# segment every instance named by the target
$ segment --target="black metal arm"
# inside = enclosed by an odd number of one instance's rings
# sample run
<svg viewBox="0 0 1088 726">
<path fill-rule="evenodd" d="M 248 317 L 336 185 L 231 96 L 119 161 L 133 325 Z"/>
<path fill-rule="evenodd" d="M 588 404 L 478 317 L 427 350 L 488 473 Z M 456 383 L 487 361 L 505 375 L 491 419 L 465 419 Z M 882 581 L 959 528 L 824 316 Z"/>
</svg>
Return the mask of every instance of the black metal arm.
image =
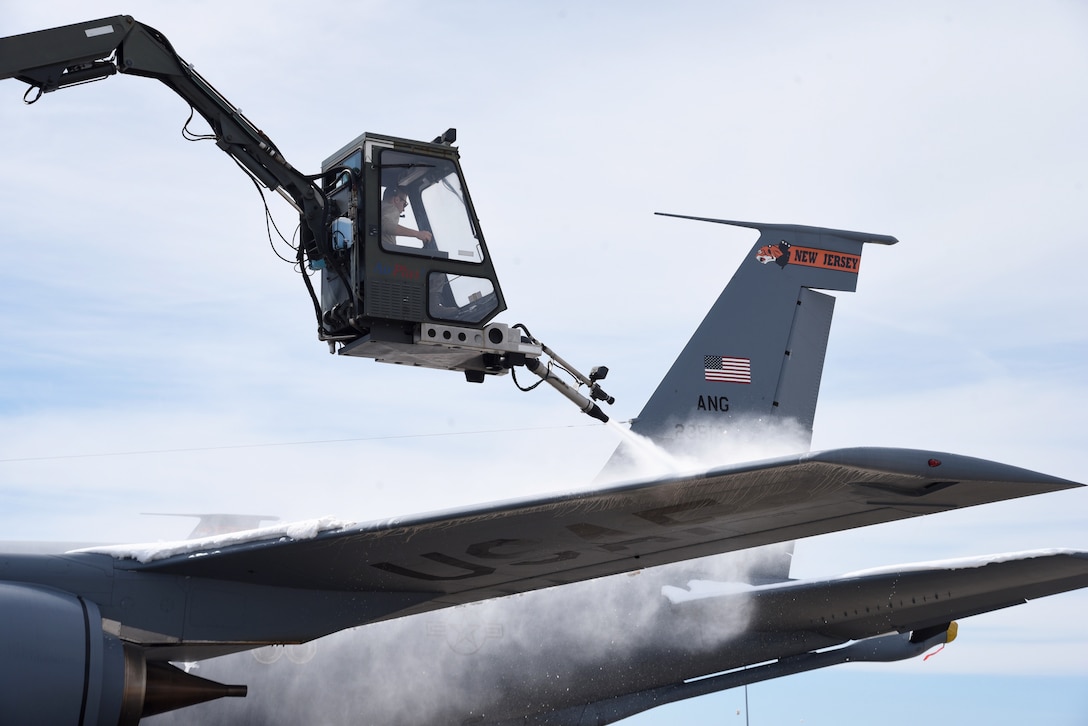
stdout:
<svg viewBox="0 0 1088 726">
<path fill-rule="evenodd" d="M 302 249 L 311 250 L 321 241 L 325 210 L 325 197 L 314 181 L 287 162 L 272 141 L 177 54 L 164 35 L 127 15 L 102 19 L 0 39 L 0 79 L 15 78 L 31 85 L 23 99 L 32 104 L 44 94 L 62 88 L 104 78 L 120 72 L 159 80 L 188 102 L 207 122 L 213 130 L 216 144 L 266 187 L 283 195 L 299 212 L 302 224 L 301 239 Z"/>
</svg>

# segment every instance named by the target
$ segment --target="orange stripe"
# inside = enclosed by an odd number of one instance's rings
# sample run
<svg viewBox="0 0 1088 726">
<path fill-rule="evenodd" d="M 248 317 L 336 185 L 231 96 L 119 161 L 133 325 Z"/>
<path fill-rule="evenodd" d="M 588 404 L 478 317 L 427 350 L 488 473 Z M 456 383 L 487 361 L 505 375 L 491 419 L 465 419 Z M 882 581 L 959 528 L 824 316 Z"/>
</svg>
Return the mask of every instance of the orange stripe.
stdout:
<svg viewBox="0 0 1088 726">
<path fill-rule="evenodd" d="M 813 248 L 792 246 L 789 264 L 805 266 L 849 272 L 857 274 L 860 263 L 860 255 L 856 255 Z"/>
</svg>

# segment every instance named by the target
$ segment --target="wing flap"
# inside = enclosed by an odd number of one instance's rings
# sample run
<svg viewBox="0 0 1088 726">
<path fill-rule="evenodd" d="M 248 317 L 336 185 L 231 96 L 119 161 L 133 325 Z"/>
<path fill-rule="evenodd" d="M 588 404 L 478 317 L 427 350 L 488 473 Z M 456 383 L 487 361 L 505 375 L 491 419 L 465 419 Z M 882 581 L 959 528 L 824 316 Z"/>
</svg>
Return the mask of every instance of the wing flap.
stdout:
<svg viewBox="0 0 1088 726">
<path fill-rule="evenodd" d="M 287 536 L 261 537 L 259 529 L 250 541 L 187 543 L 187 552 L 118 563 L 126 568 L 271 586 L 342 591 L 432 593 L 432 599 L 412 612 L 625 572 L 652 566 L 951 509 L 1081 486 L 1072 482 L 979 459 L 919 451 L 863 448 L 821 452 L 564 494 L 394 520 L 338 527 L 298 539 Z M 100 548 L 120 559 L 133 556 L 121 548 Z"/>
</svg>

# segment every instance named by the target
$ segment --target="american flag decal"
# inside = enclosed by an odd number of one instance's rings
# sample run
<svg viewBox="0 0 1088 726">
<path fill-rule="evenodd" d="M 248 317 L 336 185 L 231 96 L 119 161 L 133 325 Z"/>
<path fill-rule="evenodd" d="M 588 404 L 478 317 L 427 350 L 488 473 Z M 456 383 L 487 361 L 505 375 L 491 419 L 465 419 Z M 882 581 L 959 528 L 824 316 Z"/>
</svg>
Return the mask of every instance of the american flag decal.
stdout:
<svg viewBox="0 0 1088 726">
<path fill-rule="evenodd" d="M 705 355 L 704 359 L 705 381 L 751 384 L 751 359 L 745 358 L 711 355 Z"/>
</svg>

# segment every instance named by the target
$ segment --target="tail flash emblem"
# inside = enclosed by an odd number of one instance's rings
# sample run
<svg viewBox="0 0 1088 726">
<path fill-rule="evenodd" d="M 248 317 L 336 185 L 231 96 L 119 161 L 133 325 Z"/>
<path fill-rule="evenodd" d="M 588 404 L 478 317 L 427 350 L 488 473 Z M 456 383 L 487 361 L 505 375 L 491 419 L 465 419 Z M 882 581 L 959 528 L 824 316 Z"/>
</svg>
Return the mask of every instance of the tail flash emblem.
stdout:
<svg viewBox="0 0 1088 726">
<path fill-rule="evenodd" d="M 860 255 L 832 251 L 815 248 L 810 248 L 791 245 L 784 240 L 777 245 L 765 245 L 760 248 L 756 255 L 757 260 L 764 264 L 773 263 L 784 269 L 787 265 L 794 265 L 849 272 L 857 274 L 859 269 Z"/>
<path fill-rule="evenodd" d="M 783 240 L 777 245 L 763 245 L 758 251 L 756 256 L 757 260 L 763 264 L 774 263 L 783 269 L 789 264 L 791 256 L 791 246 L 787 241 Z"/>
<path fill-rule="evenodd" d="M 732 357 L 716 355 L 704 355 L 704 372 L 706 381 L 746 384 L 751 384 L 751 362 L 749 358 Z"/>
</svg>

